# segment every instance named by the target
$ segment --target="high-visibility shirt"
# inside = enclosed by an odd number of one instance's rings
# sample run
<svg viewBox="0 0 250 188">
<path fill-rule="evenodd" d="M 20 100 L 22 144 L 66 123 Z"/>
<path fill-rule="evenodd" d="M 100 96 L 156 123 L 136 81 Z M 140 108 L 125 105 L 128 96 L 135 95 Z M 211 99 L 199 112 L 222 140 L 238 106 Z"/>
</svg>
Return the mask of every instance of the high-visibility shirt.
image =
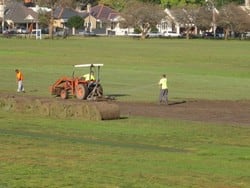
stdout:
<svg viewBox="0 0 250 188">
<path fill-rule="evenodd" d="M 161 89 L 167 89 L 168 88 L 167 83 L 167 78 L 161 78 L 159 82 L 159 84 L 161 87 Z"/>
<path fill-rule="evenodd" d="M 86 81 L 92 80 L 96 80 L 95 79 L 94 75 L 90 74 L 86 74 L 82 76 L 85 78 Z"/>
<path fill-rule="evenodd" d="M 23 74 L 19 71 L 20 72 L 16 73 L 16 79 L 19 81 L 24 79 Z"/>
</svg>

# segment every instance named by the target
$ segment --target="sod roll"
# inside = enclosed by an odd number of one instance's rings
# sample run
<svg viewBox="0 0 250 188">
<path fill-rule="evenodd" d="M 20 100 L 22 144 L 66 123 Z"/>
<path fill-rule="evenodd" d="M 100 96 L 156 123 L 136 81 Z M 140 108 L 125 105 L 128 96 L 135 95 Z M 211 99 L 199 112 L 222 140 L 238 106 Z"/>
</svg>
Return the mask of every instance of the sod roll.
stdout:
<svg viewBox="0 0 250 188">
<path fill-rule="evenodd" d="M 120 113 L 119 106 L 111 102 L 101 101 L 97 102 L 91 101 L 86 101 L 75 99 L 64 100 L 60 99 L 52 98 L 40 98 L 32 96 L 7 95 L 6 95 L 0 94 L 0 109 L 7 111 L 11 111 L 15 112 L 26 113 L 43 116 L 49 117 L 64 118 L 79 118 L 91 120 L 103 120 L 120 119 Z"/>
</svg>

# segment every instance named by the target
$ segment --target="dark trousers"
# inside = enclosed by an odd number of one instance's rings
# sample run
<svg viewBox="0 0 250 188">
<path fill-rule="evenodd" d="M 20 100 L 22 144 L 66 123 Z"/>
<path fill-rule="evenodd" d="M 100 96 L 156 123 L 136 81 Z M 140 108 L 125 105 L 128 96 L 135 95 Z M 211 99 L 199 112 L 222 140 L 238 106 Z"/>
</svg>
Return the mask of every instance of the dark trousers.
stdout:
<svg viewBox="0 0 250 188">
<path fill-rule="evenodd" d="M 159 103 L 163 103 L 168 104 L 168 89 L 160 89 L 159 102 Z"/>
</svg>

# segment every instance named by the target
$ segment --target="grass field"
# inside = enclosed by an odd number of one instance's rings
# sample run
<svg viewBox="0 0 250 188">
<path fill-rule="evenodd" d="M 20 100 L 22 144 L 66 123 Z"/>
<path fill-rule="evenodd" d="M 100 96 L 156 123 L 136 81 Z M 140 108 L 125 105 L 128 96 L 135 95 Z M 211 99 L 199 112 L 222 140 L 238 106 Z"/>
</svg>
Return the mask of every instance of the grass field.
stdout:
<svg viewBox="0 0 250 188">
<path fill-rule="evenodd" d="M 201 188 L 250 188 L 250 131 L 249 126 L 238 126 L 227 124 L 197 123 L 186 121 L 139 117 L 131 117 L 123 119 L 110 121 L 97 121 L 56 119 L 34 116 L 27 114 L 14 114 L 0 110 L 0 188 L 27 187 L 100 187 L 106 188 L 129 187 L 165 187 L 184 188 L 188 187 Z M 249 42 L 243 41 L 185 40 L 141 40 L 114 38 L 78 38 L 64 40 L 42 40 L 0 39 L 1 92 L 16 92 L 16 86 L 14 69 L 19 68 L 25 73 L 25 85 L 28 95 L 45 96 L 49 97 L 48 87 L 61 75 L 71 75 L 73 69 L 72 65 L 84 63 L 104 63 L 101 80 L 106 94 L 120 95 L 117 100 L 155 102 L 158 95 L 158 88 L 157 83 L 162 73 L 167 73 L 169 81 L 170 100 L 196 99 L 219 100 L 250 100 L 250 63 Z"/>
<path fill-rule="evenodd" d="M 14 68 L 20 68 L 24 72 L 26 80 L 25 81 L 26 90 L 35 95 L 49 96 L 48 87 L 57 79 L 63 75 L 71 76 L 73 69 L 72 65 L 86 63 L 103 63 L 104 65 L 101 75 L 101 80 L 104 86 L 105 94 L 114 94 L 122 96 L 120 100 L 127 100 L 156 101 L 158 94 L 158 81 L 163 73 L 167 74 L 169 82 L 170 100 L 176 100 L 190 98 L 203 99 L 250 100 L 250 95 L 245 95 L 250 92 L 250 64 L 249 41 L 243 41 L 185 40 L 143 40 L 108 38 L 86 38 L 82 39 L 54 40 L 18 40 L 0 39 L 1 76 L 3 80 L 1 84 L 2 91 L 15 91 L 16 87 Z"/>
<path fill-rule="evenodd" d="M 128 119 L 113 121 L 94 122 L 74 120 L 66 120 L 50 119 L 17 114 L 15 116 L 2 112 L 0 116 L 0 144 L 1 148 L 0 159 L 0 187 L 109 187 L 181 187 L 209 188 L 214 187 L 219 188 L 223 187 L 232 188 L 238 187 L 247 188 L 250 184 L 250 162 L 249 137 L 250 131 L 248 127 L 241 127 L 200 123 L 132 117 Z"/>
</svg>

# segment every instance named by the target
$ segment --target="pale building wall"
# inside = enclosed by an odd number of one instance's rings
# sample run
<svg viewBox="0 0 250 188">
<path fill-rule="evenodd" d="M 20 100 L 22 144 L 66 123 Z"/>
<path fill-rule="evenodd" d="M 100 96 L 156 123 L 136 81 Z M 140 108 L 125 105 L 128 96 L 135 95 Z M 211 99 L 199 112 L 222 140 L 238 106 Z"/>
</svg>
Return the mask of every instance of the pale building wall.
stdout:
<svg viewBox="0 0 250 188">
<path fill-rule="evenodd" d="M 63 28 L 63 25 L 61 20 L 54 20 L 54 22 L 53 26 L 56 27 Z"/>
<path fill-rule="evenodd" d="M 87 27 L 90 21 L 91 24 L 90 27 L 91 25 L 90 30 L 93 31 L 91 30 L 96 29 L 96 19 L 92 16 L 87 16 L 84 21 L 84 24 L 86 28 L 87 28 Z"/>
<path fill-rule="evenodd" d="M 250 7 L 250 0 L 245 0 L 245 5 L 246 7 Z"/>
<path fill-rule="evenodd" d="M 0 18 L 3 18 L 4 9 L 4 5 L 0 3 Z"/>
</svg>

